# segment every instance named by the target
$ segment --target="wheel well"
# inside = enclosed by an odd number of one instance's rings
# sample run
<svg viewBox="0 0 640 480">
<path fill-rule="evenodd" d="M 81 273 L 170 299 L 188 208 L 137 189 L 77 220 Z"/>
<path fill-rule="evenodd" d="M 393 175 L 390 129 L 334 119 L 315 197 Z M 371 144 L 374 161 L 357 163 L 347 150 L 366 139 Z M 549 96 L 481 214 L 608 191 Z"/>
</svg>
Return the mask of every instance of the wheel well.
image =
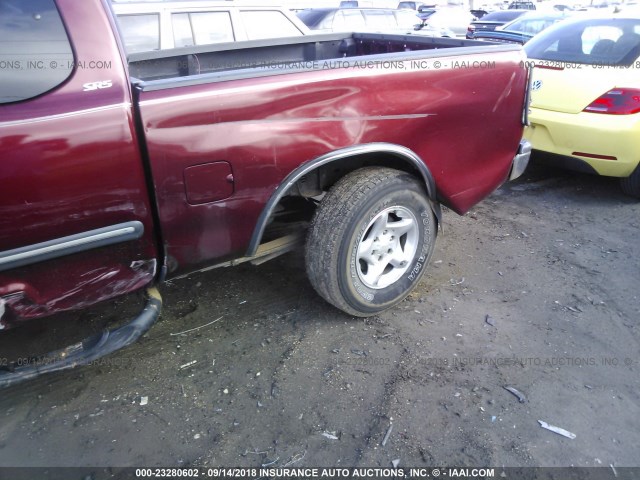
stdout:
<svg viewBox="0 0 640 480">
<path fill-rule="evenodd" d="M 384 148 L 378 150 L 346 153 L 336 152 L 304 164 L 292 173 L 283 181 L 264 208 L 256 226 L 246 256 L 253 256 L 262 242 L 287 234 L 287 228 L 298 230 L 305 227 L 312 217 L 316 206 L 328 190 L 339 180 L 350 173 L 364 167 L 378 166 L 391 168 L 402 171 L 423 179 L 427 196 L 431 202 L 438 224 L 441 224 L 441 212 L 436 197 L 435 183 L 427 167 L 418 156 L 404 147 Z"/>
<path fill-rule="evenodd" d="M 330 188 L 339 180 L 348 174 L 361 168 L 375 166 L 392 168 L 397 170 L 404 171 L 419 178 L 421 177 L 420 172 L 409 162 L 399 157 L 383 152 L 360 154 L 338 160 L 318 167 L 305 174 L 296 181 L 289 190 L 286 195 L 294 195 L 308 198 L 319 196 Z"/>
</svg>

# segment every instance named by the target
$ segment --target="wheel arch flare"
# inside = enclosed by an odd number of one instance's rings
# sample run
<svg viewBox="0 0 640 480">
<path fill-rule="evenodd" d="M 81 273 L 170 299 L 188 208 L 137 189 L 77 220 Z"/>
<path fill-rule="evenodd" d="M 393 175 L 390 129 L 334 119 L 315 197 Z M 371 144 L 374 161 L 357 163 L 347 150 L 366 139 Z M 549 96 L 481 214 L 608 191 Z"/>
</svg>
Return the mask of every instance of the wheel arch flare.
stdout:
<svg viewBox="0 0 640 480">
<path fill-rule="evenodd" d="M 424 185 L 429 202 L 439 226 L 441 225 L 442 215 L 440 205 L 437 199 L 437 190 L 433 176 L 426 163 L 412 150 L 402 146 L 390 143 L 370 143 L 350 146 L 327 153 L 303 164 L 288 174 L 272 194 L 262 211 L 254 230 L 246 254 L 249 258 L 257 251 L 270 218 L 279 202 L 292 191 L 297 184 L 308 175 L 314 174 L 327 167 L 340 167 L 340 170 L 328 185 L 330 185 L 352 171 L 365 166 L 384 166 L 412 173 L 420 179 Z"/>
</svg>

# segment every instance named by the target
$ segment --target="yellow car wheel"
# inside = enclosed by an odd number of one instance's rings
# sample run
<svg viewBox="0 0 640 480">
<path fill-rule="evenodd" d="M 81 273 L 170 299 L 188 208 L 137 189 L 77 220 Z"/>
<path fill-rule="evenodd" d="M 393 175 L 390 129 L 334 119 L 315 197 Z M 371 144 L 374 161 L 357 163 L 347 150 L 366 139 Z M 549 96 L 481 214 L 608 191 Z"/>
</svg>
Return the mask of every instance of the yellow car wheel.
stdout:
<svg viewBox="0 0 640 480">
<path fill-rule="evenodd" d="M 623 178 L 622 177 L 620 181 L 621 187 L 624 193 L 633 197 L 640 198 L 640 165 L 638 165 L 629 177 Z"/>
</svg>

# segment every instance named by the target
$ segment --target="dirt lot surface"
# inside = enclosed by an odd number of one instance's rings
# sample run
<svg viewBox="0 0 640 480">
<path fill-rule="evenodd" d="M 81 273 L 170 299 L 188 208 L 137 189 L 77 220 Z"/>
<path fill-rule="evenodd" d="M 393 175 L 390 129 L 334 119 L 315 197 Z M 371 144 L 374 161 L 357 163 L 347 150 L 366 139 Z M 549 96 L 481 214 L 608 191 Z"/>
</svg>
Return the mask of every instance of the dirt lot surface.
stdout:
<svg viewBox="0 0 640 480">
<path fill-rule="evenodd" d="M 305 278 L 301 255 L 290 254 L 258 267 L 248 266 L 210 271 L 162 287 L 165 305 L 161 320 L 140 342 L 105 359 L 104 363 L 44 377 L 0 391 L 0 465 L 7 466 L 296 466 L 390 466 L 396 458 L 401 466 L 640 466 L 640 354 L 640 268 L 640 203 L 622 195 L 615 180 L 535 167 L 519 181 L 506 185 L 462 218 L 448 210 L 429 271 L 415 291 L 395 309 L 368 319 L 350 318 L 321 301 Z M 573 440 L 540 427 L 538 419 L 576 434 Z M 522 402 L 504 386 L 513 387 L 523 395 Z"/>
</svg>

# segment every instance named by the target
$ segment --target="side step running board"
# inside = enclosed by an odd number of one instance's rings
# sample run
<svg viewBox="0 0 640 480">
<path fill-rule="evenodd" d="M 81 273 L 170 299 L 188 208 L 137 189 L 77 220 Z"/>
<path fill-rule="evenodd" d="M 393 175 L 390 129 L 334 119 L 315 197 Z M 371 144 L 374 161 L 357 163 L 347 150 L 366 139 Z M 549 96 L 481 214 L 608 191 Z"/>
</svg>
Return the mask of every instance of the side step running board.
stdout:
<svg viewBox="0 0 640 480">
<path fill-rule="evenodd" d="M 86 365 L 104 356 L 114 352 L 133 343 L 145 333 L 157 320 L 161 311 L 162 301 L 160 294 L 154 286 L 147 290 L 148 300 L 142 312 L 132 321 L 126 325 L 91 336 L 78 343 L 65 348 L 51 352 L 38 359 L 37 364 L 20 366 L 13 368 L 9 365 L 4 371 L 0 371 L 0 388 L 7 387 L 36 377 L 42 374 L 73 368 L 80 365 Z"/>
</svg>

